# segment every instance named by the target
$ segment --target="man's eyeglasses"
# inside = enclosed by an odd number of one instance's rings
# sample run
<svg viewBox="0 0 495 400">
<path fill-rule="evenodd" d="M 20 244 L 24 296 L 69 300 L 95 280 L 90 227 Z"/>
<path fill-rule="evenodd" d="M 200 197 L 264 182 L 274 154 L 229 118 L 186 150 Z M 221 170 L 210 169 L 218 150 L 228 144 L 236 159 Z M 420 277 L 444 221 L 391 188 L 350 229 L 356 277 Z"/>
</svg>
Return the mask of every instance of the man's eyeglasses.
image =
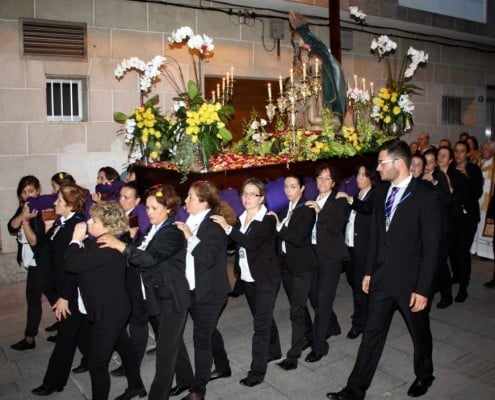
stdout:
<svg viewBox="0 0 495 400">
<path fill-rule="evenodd" d="M 383 160 L 378 160 L 378 164 L 381 165 L 389 163 L 391 163 L 397 160 L 398 159 L 387 159 Z"/>
<path fill-rule="evenodd" d="M 261 195 L 259 194 L 247 192 L 244 192 L 240 193 L 240 195 L 241 197 L 245 197 L 251 199 L 255 198 L 256 197 L 261 197 Z"/>
</svg>

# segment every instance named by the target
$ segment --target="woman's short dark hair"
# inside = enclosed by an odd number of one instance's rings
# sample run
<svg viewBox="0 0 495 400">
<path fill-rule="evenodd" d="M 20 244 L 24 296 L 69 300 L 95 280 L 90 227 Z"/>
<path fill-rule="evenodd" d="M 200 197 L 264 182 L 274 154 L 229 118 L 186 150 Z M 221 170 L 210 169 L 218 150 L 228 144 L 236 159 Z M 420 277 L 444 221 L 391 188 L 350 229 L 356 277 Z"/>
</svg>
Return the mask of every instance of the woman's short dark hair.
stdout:
<svg viewBox="0 0 495 400">
<path fill-rule="evenodd" d="M 70 184 L 74 185 L 76 182 L 72 175 L 66 172 L 61 171 L 55 174 L 51 177 L 51 181 L 55 182 L 56 184 L 60 186 Z"/>
<path fill-rule="evenodd" d="M 91 206 L 90 211 L 90 217 L 98 219 L 102 223 L 104 227 L 108 229 L 109 233 L 118 237 L 129 230 L 129 220 L 127 214 L 119 204 L 115 201 L 102 201 Z"/>
<path fill-rule="evenodd" d="M 446 146 L 441 146 L 438 150 L 438 152 L 443 149 L 445 149 L 449 154 L 449 159 L 452 160 L 454 159 L 454 153 L 452 147 Z"/>
<path fill-rule="evenodd" d="M 454 146 L 454 150 L 456 146 L 460 144 L 461 145 L 465 146 L 467 154 L 468 153 L 469 153 L 471 149 L 471 148 L 468 142 L 463 140 L 461 141 L 457 141 Z"/>
<path fill-rule="evenodd" d="M 340 182 L 340 173 L 337 168 L 330 164 L 326 163 L 322 163 L 317 166 L 315 172 L 315 176 L 318 177 L 323 171 L 328 170 L 331 178 L 335 185 L 333 186 L 338 187 L 338 186 Z"/>
<path fill-rule="evenodd" d="M 135 181 L 131 181 L 124 184 L 121 189 L 123 188 L 127 188 L 133 190 L 137 198 L 141 198 L 142 197 L 136 182 Z"/>
<path fill-rule="evenodd" d="M 120 176 L 118 172 L 112 167 L 108 166 L 106 166 L 99 169 L 99 172 L 103 172 L 104 173 L 107 180 L 111 182 L 116 181 L 120 181 Z"/>
<path fill-rule="evenodd" d="M 165 184 L 154 186 L 147 194 L 147 198 L 151 196 L 155 197 L 157 202 L 165 207 L 169 210 L 169 216 L 174 216 L 180 203 L 180 199 L 176 192 L 175 188 L 171 185 Z"/>
<path fill-rule="evenodd" d="M 357 166 L 356 171 L 356 176 L 362 166 L 362 168 L 364 168 L 365 175 L 370 181 L 372 187 L 376 187 L 380 182 L 380 179 L 378 174 L 374 165 L 368 162 L 362 162 Z"/>
<path fill-rule="evenodd" d="M 219 190 L 212 182 L 205 180 L 201 180 L 193 183 L 190 188 L 194 190 L 200 202 L 206 202 L 211 210 L 216 214 L 223 216 L 230 225 L 233 225 L 236 221 L 236 215 L 231 206 L 225 201 L 221 201 L 220 196 Z"/>
<path fill-rule="evenodd" d="M 292 178 L 297 180 L 299 185 L 301 188 L 305 185 L 304 178 L 303 176 L 293 172 L 291 172 L 285 176 L 284 180 L 288 178 Z"/>
<path fill-rule="evenodd" d="M 82 214 L 85 210 L 85 206 L 87 197 L 87 190 L 77 185 L 71 184 L 67 184 L 69 185 L 64 185 L 60 187 L 59 193 L 67 204 L 68 206 L 72 206 L 72 211 Z"/>
<path fill-rule="evenodd" d="M 40 181 L 35 176 L 31 175 L 26 175 L 28 176 L 23 176 L 20 180 L 18 184 L 16 193 L 20 204 L 22 205 L 23 201 L 21 196 L 22 192 L 26 187 L 31 185 L 32 186 L 37 190 L 41 190 Z"/>
</svg>

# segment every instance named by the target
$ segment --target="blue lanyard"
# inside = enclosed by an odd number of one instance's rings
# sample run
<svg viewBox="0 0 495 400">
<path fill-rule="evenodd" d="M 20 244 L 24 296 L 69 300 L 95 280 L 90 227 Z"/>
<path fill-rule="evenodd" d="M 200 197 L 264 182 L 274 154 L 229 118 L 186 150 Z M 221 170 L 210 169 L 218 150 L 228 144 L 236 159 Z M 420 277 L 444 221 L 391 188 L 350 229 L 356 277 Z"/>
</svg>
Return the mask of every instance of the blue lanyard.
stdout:
<svg viewBox="0 0 495 400">
<path fill-rule="evenodd" d="M 390 215 L 385 215 L 386 219 L 389 220 L 390 220 L 395 211 L 400 204 L 404 201 L 411 195 L 412 191 L 410 192 L 409 192 L 404 196 L 400 199 L 400 200 L 390 211 Z M 384 210 L 386 210 L 386 200 L 385 198 L 384 205 Z"/>
</svg>

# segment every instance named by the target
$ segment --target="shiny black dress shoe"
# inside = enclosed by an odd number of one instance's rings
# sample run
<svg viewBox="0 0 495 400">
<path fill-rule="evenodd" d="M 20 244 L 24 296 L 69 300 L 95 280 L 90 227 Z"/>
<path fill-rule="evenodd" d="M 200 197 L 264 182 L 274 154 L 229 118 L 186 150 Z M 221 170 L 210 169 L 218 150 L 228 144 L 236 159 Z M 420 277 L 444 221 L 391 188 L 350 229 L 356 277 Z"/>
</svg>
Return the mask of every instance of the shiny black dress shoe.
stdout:
<svg viewBox="0 0 495 400">
<path fill-rule="evenodd" d="M 87 366 L 81 365 L 78 366 L 72 369 L 72 372 L 77 374 L 87 372 L 88 370 Z"/>
<path fill-rule="evenodd" d="M 226 378 L 231 377 L 232 374 L 231 369 L 229 369 L 225 371 L 219 371 L 215 370 L 210 374 L 210 378 L 209 380 L 211 381 L 222 378 Z"/>
<path fill-rule="evenodd" d="M 55 392 L 60 392 L 63 390 L 63 386 L 62 388 L 52 388 L 44 384 L 32 390 L 31 393 L 38 396 L 48 396 Z"/>
<path fill-rule="evenodd" d="M 460 291 L 455 298 L 455 302 L 462 303 L 467 299 L 468 295 L 469 294 L 465 291 Z"/>
<path fill-rule="evenodd" d="M 345 390 L 345 389 L 338 392 L 330 392 L 326 394 L 326 398 L 332 400 L 356 400 L 356 398 L 347 393 Z"/>
<path fill-rule="evenodd" d="M 49 336 L 46 340 L 50 342 L 55 343 L 57 339 L 57 335 L 51 335 L 53 336 Z"/>
<path fill-rule="evenodd" d="M 423 395 L 427 392 L 429 387 L 431 386 L 434 379 L 433 377 L 429 379 L 416 379 L 410 387 L 407 393 L 409 397 L 418 397 Z"/>
<path fill-rule="evenodd" d="M 362 330 L 357 328 L 353 326 L 352 326 L 348 333 L 346 337 L 349 339 L 355 339 L 359 337 L 362 333 Z"/>
<path fill-rule="evenodd" d="M 489 288 L 495 288 L 495 279 L 492 280 L 488 282 L 484 283 L 484 287 Z"/>
<path fill-rule="evenodd" d="M 170 396 L 177 396 L 184 392 L 185 391 L 190 389 L 190 387 L 188 386 L 174 386 L 176 387 L 172 387 L 170 391 Z"/>
<path fill-rule="evenodd" d="M 123 366 L 122 365 L 117 368 L 116 368 L 110 372 L 111 375 L 115 377 L 121 377 L 125 376 L 125 371 Z"/>
<path fill-rule="evenodd" d="M 312 351 L 306 356 L 305 361 L 311 363 L 319 361 L 324 356 L 322 353 L 314 352 L 316 351 Z"/>
<path fill-rule="evenodd" d="M 147 392 L 143 385 L 142 387 L 138 388 L 132 389 L 127 388 L 123 394 L 115 398 L 115 400 L 130 400 L 134 398 L 134 397 L 138 397 L 141 398 L 147 396 Z"/>
<path fill-rule="evenodd" d="M 45 331 L 48 332 L 54 332 L 58 330 L 59 323 L 57 320 L 55 323 L 45 328 Z"/>
<path fill-rule="evenodd" d="M 239 384 L 249 387 L 253 387 L 262 383 L 262 380 L 258 378 L 252 376 L 248 376 L 245 378 L 240 380 Z"/>
<path fill-rule="evenodd" d="M 444 309 L 450 306 L 453 302 L 452 298 L 442 298 L 438 304 L 437 302 L 436 308 L 439 309 Z"/>
<path fill-rule="evenodd" d="M 10 346 L 13 349 L 19 351 L 23 351 L 31 349 L 34 349 L 36 346 L 34 339 L 33 340 L 31 343 L 29 343 L 24 339 L 23 339 L 18 342 Z"/>
<path fill-rule="evenodd" d="M 298 364 L 297 360 L 287 358 L 282 361 L 276 364 L 278 365 L 283 369 L 287 371 L 297 369 Z"/>
</svg>

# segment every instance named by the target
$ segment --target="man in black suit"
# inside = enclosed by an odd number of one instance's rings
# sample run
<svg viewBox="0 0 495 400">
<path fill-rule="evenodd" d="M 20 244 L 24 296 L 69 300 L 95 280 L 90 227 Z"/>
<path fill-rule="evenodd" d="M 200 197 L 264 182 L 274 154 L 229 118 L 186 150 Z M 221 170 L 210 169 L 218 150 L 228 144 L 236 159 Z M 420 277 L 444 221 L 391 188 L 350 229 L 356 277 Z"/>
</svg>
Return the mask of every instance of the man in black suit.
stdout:
<svg viewBox="0 0 495 400">
<path fill-rule="evenodd" d="M 371 221 L 370 244 L 366 267 L 366 273 L 362 285 L 363 291 L 369 294 L 368 313 L 364 333 L 355 364 L 345 388 L 337 393 L 328 393 L 327 398 L 334 400 L 363 400 L 379 362 L 394 313 L 397 307 L 403 316 L 412 337 L 414 349 L 414 370 L 416 379 L 407 392 L 410 397 L 417 397 L 425 394 L 433 382 L 432 339 L 429 322 L 428 301 L 433 291 L 433 284 L 439 255 L 438 250 L 441 236 L 440 205 L 437 193 L 414 180 L 409 173 L 411 156 L 409 146 L 404 141 L 394 140 L 382 145 L 379 152 L 377 169 L 383 181 L 390 181 L 377 189 L 374 208 Z"/>
</svg>

